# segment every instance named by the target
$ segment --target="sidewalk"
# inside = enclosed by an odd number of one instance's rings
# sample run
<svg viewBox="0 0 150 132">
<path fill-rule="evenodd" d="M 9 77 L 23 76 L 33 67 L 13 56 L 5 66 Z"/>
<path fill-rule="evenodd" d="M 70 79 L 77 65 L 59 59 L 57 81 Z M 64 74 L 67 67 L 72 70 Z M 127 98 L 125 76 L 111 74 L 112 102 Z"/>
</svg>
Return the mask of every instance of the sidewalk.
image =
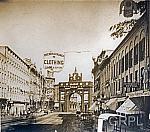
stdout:
<svg viewBox="0 0 150 132">
<path fill-rule="evenodd" d="M 16 125 L 30 123 L 33 119 L 33 117 L 22 117 L 24 116 L 20 117 L 6 116 L 4 117 L 6 118 L 2 118 L 1 121 L 1 129 L 4 130 L 11 126 Z"/>
<path fill-rule="evenodd" d="M 1 118 L 1 124 L 2 126 L 6 125 L 10 126 L 11 125 L 16 125 L 24 123 L 31 123 L 29 122 L 34 121 L 34 119 L 41 117 L 45 115 L 45 113 L 33 113 L 33 114 L 21 116 L 19 117 L 10 116 L 6 116 L 3 118 Z"/>
</svg>

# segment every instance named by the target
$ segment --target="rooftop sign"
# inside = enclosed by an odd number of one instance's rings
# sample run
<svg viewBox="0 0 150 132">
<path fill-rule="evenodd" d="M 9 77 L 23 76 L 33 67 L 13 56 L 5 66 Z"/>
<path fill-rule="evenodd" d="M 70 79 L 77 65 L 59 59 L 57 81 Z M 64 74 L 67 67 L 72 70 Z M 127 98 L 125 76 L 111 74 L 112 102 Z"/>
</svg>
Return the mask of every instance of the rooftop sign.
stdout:
<svg viewBox="0 0 150 132">
<path fill-rule="evenodd" d="M 65 57 L 63 53 L 49 52 L 47 53 L 45 53 L 44 56 L 44 69 L 47 69 L 51 71 L 52 72 L 58 72 L 62 71 L 62 70 L 64 66 L 64 59 Z"/>
</svg>

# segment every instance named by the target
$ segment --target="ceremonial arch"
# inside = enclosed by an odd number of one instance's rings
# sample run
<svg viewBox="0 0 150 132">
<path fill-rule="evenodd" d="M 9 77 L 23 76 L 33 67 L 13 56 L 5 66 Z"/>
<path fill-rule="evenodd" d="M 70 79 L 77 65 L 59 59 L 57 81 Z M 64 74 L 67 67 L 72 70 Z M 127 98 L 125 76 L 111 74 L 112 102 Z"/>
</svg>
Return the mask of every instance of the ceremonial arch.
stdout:
<svg viewBox="0 0 150 132">
<path fill-rule="evenodd" d="M 59 85 L 59 107 L 60 111 L 65 112 L 76 112 L 74 111 L 88 112 L 92 102 L 92 101 L 93 83 L 90 81 L 83 81 L 82 78 L 82 73 L 77 73 L 76 67 L 74 73 L 70 74 L 69 75 L 69 81 L 67 82 L 60 82 Z"/>
</svg>

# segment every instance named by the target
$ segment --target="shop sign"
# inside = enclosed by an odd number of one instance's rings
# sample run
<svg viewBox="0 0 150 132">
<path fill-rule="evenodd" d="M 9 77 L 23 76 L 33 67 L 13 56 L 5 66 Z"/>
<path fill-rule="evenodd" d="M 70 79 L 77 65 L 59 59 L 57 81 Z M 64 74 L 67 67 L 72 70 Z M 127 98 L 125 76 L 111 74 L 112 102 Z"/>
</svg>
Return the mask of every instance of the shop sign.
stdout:
<svg viewBox="0 0 150 132">
<path fill-rule="evenodd" d="M 150 96 L 150 92 L 149 91 L 145 91 L 141 90 L 141 91 L 132 92 L 130 93 L 126 93 L 127 96 L 132 97 L 137 97 L 146 96 Z"/>
<path fill-rule="evenodd" d="M 139 83 L 137 82 L 124 82 L 123 85 L 123 87 L 130 88 L 138 88 L 139 87 Z"/>
<path fill-rule="evenodd" d="M 46 69 L 52 72 L 59 72 L 63 70 L 64 64 L 64 59 L 65 57 L 63 53 L 49 52 L 47 53 L 45 53 L 44 56 L 44 69 Z"/>
</svg>

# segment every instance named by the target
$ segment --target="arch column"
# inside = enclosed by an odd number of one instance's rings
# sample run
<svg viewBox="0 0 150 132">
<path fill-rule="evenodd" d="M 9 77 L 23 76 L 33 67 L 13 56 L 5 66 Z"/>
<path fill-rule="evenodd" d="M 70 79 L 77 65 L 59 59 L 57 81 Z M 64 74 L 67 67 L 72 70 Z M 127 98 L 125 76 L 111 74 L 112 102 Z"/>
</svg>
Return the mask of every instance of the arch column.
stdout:
<svg viewBox="0 0 150 132">
<path fill-rule="evenodd" d="M 67 94 L 66 99 L 66 112 L 69 112 L 70 106 L 69 94 L 68 96 Z"/>
<path fill-rule="evenodd" d="M 90 107 L 91 107 L 92 97 L 92 90 L 93 89 L 89 88 L 88 93 L 88 112 Z"/>
<path fill-rule="evenodd" d="M 65 94 L 65 112 L 69 112 L 70 103 L 69 96 L 69 95 L 66 91 Z"/>
<path fill-rule="evenodd" d="M 84 91 L 82 91 L 81 100 L 81 112 L 84 112 Z"/>
<path fill-rule="evenodd" d="M 59 111 L 62 111 L 61 104 L 61 92 L 59 90 Z"/>
</svg>

